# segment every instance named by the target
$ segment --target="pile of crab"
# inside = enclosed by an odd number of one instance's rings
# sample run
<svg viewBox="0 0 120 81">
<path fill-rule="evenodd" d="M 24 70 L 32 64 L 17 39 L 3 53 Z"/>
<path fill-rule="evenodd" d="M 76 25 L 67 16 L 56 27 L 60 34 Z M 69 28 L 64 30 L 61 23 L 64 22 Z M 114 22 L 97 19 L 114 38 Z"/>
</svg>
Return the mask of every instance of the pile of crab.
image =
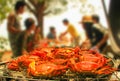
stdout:
<svg viewBox="0 0 120 81">
<path fill-rule="evenodd" d="M 10 70 L 16 71 L 20 71 L 24 70 L 25 71 L 27 76 L 38 77 L 44 76 L 47 77 L 52 77 L 61 76 L 66 74 L 68 70 L 72 73 L 76 74 L 87 73 L 91 73 L 97 75 L 106 75 L 111 74 L 116 70 L 110 63 L 111 59 L 107 58 L 103 55 L 99 53 L 92 50 L 83 50 L 78 47 L 74 48 L 40 48 L 36 49 L 33 51 L 28 55 L 23 55 L 11 61 L 7 64 L 7 68 Z"/>
</svg>

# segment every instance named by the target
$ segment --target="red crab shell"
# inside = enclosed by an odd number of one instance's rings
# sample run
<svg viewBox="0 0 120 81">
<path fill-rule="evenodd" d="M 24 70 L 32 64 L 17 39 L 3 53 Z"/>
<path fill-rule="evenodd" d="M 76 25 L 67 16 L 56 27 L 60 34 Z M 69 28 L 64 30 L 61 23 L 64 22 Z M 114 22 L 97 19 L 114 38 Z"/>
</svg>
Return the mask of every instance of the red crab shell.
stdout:
<svg viewBox="0 0 120 81">
<path fill-rule="evenodd" d="M 67 64 L 68 59 L 53 59 L 49 61 L 51 62 L 58 65 L 62 65 Z"/>
<path fill-rule="evenodd" d="M 78 72 L 85 71 L 89 71 L 96 70 L 99 66 L 100 65 L 94 62 L 84 61 L 80 62 L 79 62 L 74 65 L 77 72 L 78 70 Z"/>
<path fill-rule="evenodd" d="M 67 66 L 58 65 L 57 65 L 49 62 L 45 63 L 35 66 L 33 62 L 32 67 L 30 64 L 30 67 L 28 69 L 28 73 L 33 76 L 46 76 L 50 77 L 53 76 L 57 76 L 65 72 L 67 68 Z"/>
<path fill-rule="evenodd" d="M 17 63 L 18 63 L 20 67 L 28 67 L 30 63 L 39 61 L 41 59 L 37 56 L 31 55 L 24 55 L 19 57 L 18 56 Z"/>
<path fill-rule="evenodd" d="M 18 71 L 19 69 L 19 68 L 18 64 L 16 60 L 12 60 L 11 62 L 7 64 L 7 68 L 11 70 Z"/>
</svg>

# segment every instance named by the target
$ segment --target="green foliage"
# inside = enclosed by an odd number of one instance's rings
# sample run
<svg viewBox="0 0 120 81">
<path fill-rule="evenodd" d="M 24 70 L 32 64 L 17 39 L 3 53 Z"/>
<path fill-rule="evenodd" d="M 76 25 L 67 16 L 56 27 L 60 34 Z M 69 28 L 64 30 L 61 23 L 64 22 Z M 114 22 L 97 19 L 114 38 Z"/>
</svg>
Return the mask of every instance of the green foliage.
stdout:
<svg viewBox="0 0 120 81">
<path fill-rule="evenodd" d="M 67 5 L 68 1 L 67 3 L 67 0 L 60 0 L 60 1 L 63 6 Z"/>
<path fill-rule="evenodd" d="M 58 13 L 58 15 L 65 11 L 67 9 L 67 5 L 68 1 L 66 0 L 44 0 L 46 1 L 45 4 L 46 4 L 45 7 L 46 7 L 45 12 L 44 10 L 45 15 L 51 15 L 49 16 L 53 15 L 57 15 Z"/>
<path fill-rule="evenodd" d="M 2 56 L 7 49 L 6 50 L 6 46 L 8 46 L 8 40 L 5 38 L 4 37 L 0 37 L 0 60 Z"/>
<path fill-rule="evenodd" d="M 40 0 L 37 2 L 42 3 L 46 0 Z"/>
<path fill-rule="evenodd" d="M 1 21 L 6 18 L 7 14 L 13 9 L 13 4 L 15 0 L 0 0 L 0 21 Z"/>
<path fill-rule="evenodd" d="M 6 50 L 6 46 L 8 45 L 8 39 L 4 38 L 5 37 L 0 37 L 0 50 Z"/>
<path fill-rule="evenodd" d="M 64 7 L 65 8 L 66 8 L 67 2 L 67 0 L 33 0 L 32 2 L 35 2 L 37 7 L 45 3 L 45 4 L 47 4 L 42 6 L 46 6 L 44 11 L 46 12 L 49 14 L 44 14 L 46 15 L 51 14 L 58 14 L 63 11 L 65 11 Z M 14 5 L 17 0 L 0 0 L 0 10 L 1 8 L 0 13 L 0 21 L 4 20 L 9 13 L 10 12 L 13 10 L 14 6 Z M 63 7 L 60 7 L 61 5 Z M 31 0 L 27 0 L 29 1 Z M 32 4 L 34 3 L 30 3 Z M 33 6 L 35 6 L 34 4 Z M 59 7 L 57 7 L 58 5 Z M 51 12 L 49 13 L 48 12 Z"/>
</svg>

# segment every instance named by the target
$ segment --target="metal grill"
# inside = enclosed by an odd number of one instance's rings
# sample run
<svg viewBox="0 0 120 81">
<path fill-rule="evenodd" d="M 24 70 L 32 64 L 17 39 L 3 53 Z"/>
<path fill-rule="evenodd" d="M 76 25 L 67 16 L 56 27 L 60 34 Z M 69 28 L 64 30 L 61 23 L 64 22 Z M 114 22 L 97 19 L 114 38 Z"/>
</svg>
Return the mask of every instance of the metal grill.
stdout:
<svg viewBox="0 0 120 81">
<path fill-rule="evenodd" d="M 10 79 L 13 81 L 52 81 L 50 80 L 55 81 L 120 81 L 119 77 L 117 77 L 117 74 L 116 76 L 115 73 L 108 75 L 98 75 L 100 76 L 93 74 L 85 72 L 87 73 L 73 73 L 68 70 L 69 71 L 65 72 L 67 73 L 61 76 L 53 77 L 47 78 L 49 77 L 30 77 L 26 76 L 25 72 L 23 71 L 24 72 L 20 71 L 22 72 L 16 71 L 11 71 L 6 68 L 6 62 L 2 62 L 1 64 L 0 62 L 0 81 L 8 81 Z M 114 80 L 110 80 L 112 74 L 113 76 L 114 74 L 116 77 L 118 79 Z"/>
</svg>

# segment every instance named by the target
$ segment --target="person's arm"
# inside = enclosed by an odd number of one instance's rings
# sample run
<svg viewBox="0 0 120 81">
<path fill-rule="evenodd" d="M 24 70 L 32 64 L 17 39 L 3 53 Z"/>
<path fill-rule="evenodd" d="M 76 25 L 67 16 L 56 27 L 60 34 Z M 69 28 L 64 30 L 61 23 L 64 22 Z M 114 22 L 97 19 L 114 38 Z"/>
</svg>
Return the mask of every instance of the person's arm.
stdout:
<svg viewBox="0 0 120 81">
<path fill-rule="evenodd" d="M 13 33 L 17 33 L 21 31 L 20 30 L 15 28 L 14 25 L 15 19 L 14 15 L 10 15 L 8 18 L 8 25 L 7 23 L 8 27 L 8 31 Z"/>
<path fill-rule="evenodd" d="M 27 35 L 25 33 L 23 39 L 20 40 L 23 40 L 22 45 L 22 55 L 25 54 L 27 54 Z"/>
<path fill-rule="evenodd" d="M 107 32 L 102 39 L 96 46 L 98 48 L 99 48 L 107 41 L 109 36 Z"/>
<path fill-rule="evenodd" d="M 81 48 L 84 49 L 90 49 L 91 47 L 92 46 L 90 41 L 89 38 L 85 38 L 87 39 L 81 44 Z"/>
<path fill-rule="evenodd" d="M 14 28 L 16 27 L 10 26 L 9 25 L 8 30 L 9 32 L 16 33 L 20 32 L 21 31 Z"/>
<path fill-rule="evenodd" d="M 109 35 L 108 33 L 108 29 L 107 29 L 100 24 L 99 24 L 97 29 L 99 29 L 99 32 L 100 31 L 104 34 L 103 38 L 94 46 L 99 49 L 108 39 Z M 98 32 L 97 30 L 96 33 L 97 32 Z M 99 28 L 99 26 L 100 26 L 100 27 Z"/>
<path fill-rule="evenodd" d="M 62 33 L 62 37 L 63 36 L 67 34 L 67 31 L 66 31 Z"/>
<path fill-rule="evenodd" d="M 101 28 L 104 34 L 104 35 L 101 41 L 97 43 L 99 44 L 96 45 L 97 48 L 100 48 L 108 39 L 109 38 L 108 29 L 102 28 L 104 29 Z"/>
<path fill-rule="evenodd" d="M 61 38 L 67 34 L 67 31 L 66 31 L 62 33 L 61 33 L 59 37 L 59 39 L 63 39 Z"/>
<path fill-rule="evenodd" d="M 56 32 L 53 33 L 54 37 L 54 40 L 57 40 Z"/>
</svg>

